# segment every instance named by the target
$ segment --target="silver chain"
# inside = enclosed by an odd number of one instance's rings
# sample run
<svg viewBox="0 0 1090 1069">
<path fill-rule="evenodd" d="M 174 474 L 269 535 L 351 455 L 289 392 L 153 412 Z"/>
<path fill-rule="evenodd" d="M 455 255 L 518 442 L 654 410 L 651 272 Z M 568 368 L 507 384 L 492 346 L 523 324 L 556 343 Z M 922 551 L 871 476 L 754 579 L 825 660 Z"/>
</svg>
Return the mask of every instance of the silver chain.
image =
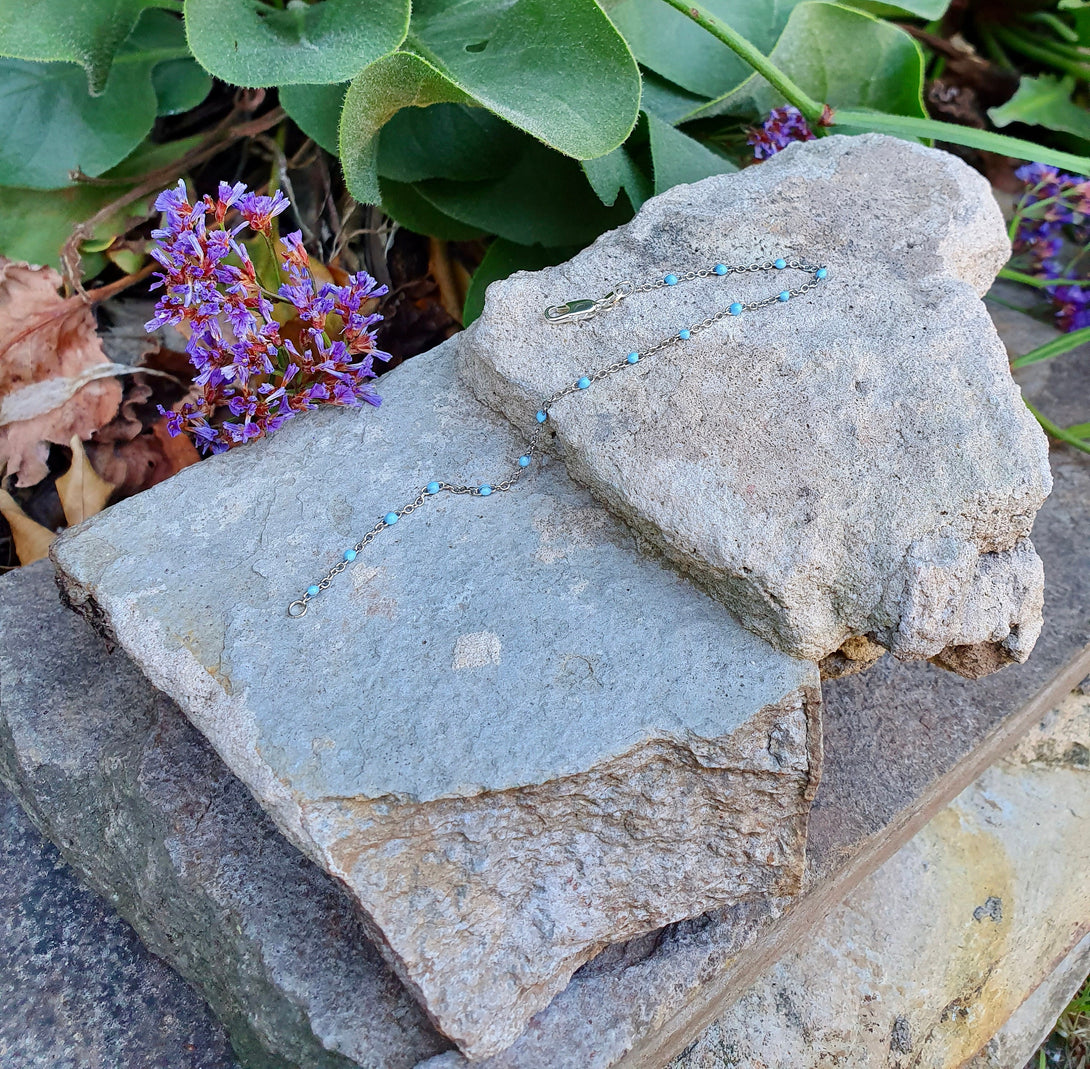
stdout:
<svg viewBox="0 0 1090 1069">
<path fill-rule="evenodd" d="M 310 601 L 331 584 L 381 532 L 424 505 L 428 500 L 442 493 L 461 494 L 483 497 L 512 490 L 542 452 L 539 437 L 553 405 L 572 394 L 583 392 L 593 384 L 639 364 L 665 350 L 681 344 L 725 319 L 791 300 L 817 287 L 827 274 L 827 268 L 797 259 L 781 259 L 737 266 L 718 263 L 707 269 L 691 271 L 683 274 L 668 273 L 659 279 L 636 283 L 626 280 L 599 299 L 582 298 L 546 308 L 543 317 L 550 323 L 578 322 L 593 318 L 630 296 L 668 288 L 697 279 L 724 278 L 746 273 L 791 270 L 807 272 L 811 277 L 796 288 L 783 290 L 760 299 L 747 302 L 735 301 L 720 311 L 674 333 L 641 350 L 633 350 L 624 357 L 580 377 L 540 403 L 535 414 L 536 427 L 514 469 L 500 482 L 468 485 L 436 480 L 421 489 L 413 500 L 379 519 L 318 582 L 309 586 L 302 596 L 288 605 L 288 615 L 296 619 L 305 615 Z"/>
</svg>

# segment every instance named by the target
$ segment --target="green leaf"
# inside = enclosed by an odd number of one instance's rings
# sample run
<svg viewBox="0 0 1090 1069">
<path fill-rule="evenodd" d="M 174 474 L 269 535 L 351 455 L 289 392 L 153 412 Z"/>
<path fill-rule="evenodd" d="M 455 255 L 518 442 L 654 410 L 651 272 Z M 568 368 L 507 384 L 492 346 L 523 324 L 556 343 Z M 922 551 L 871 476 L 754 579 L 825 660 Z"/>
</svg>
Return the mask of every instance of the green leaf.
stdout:
<svg viewBox="0 0 1090 1069">
<path fill-rule="evenodd" d="M 1035 76 L 1022 76 L 1016 94 L 1003 105 L 988 109 L 988 116 L 996 126 L 1005 127 L 1014 121 L 1072 134 L 1090 140 L 1090 113 L 1071 99 L 1076 82 L 1072 75 L 1061 80 L 1047 75 Z"/>
<path fill-rule="evenodd" d="M 212 77 L 192 58 L 163 61 L 153 69 L 152 80 L 157 99 L 157 115 L 162 116 L 180 114 L 197 106 L 206 98 L 212 87 Z"/>
<path fill-rule="evenodd" d="M 927 115 L 922 102 L 924 63 L 918 45 L 905 31 L 871 16 L 824 0 L 809 0 L 796 7 L 768 58 L 812 97 L 838 108 L 873 108 L 892 113 L 921 117 Z M 763 77 L 754 74 L 735 90 L 690 114 L 689 118 L 723 114 L 762 116 L 785 100 Z"/>
<path fill-rule="evenodd" d="M 416 0 L 408 45 L 429 60 L 474 100 L 556 149 L 577 158 L 593 158 L 612 150 L 624 141 L 636 123 L 641 79 L 629 47 L 594 0 Z"/>
<path fill-rule="evenodd" d="M 339 133 L 342 162 L 349 189 L 358 200 L 373 204 L 377 195 L 377 132 L 403 107 L 448 103 L 478 104 L 567 155 L 585 159 L 603 155 L 624 142 L 636 121 L 639 99 L 639 73 L 631 52 L 594 0 L 417 0 L 405 49 L 379 60 L 360 72 L 349 87 Z"/>
<path fill-rule="evenodd" d="M 1080 175 L 1090 175 L 1090 158 L 1054 149 L 1025 140 L 971 127 L 924 118 L 886 114 L 882 112 L 844 109 L 833 114 L 833 128 L 838 131 L 842 125 L 853 130 L 865 130 L 889 134 L 910 140 L 929 139 L 976 148 L 1019 159 L 1044 163 Z"/>
<path fill-rule="evenodd" d="M 1012 360 L 1010 365 L 1014 368 L 1021 368 L 1050 359 L 1068 352 L 1090 341 L 1090 327 L 1073 331 L 1062 335 Z"/>
<path fill-rule="evenodd" d="M 426 108 L 405 108 L 397 112 L 382 128 L 379 139 L 378 171 L 382 176 L 405 182 L 437 178 L 472 181 L 494 177 L 510 168 L 521 151 L 524 136 L 497 116 L 483 108 L 451 103 L 438 103 Z"/>
<path fill-rule="evenodd" d="M 495 281 L 506 278 L 520 270 L 535 271 L 560 263 L 572 257 L 579 249 L 573 246 L 553 247 L 547 248 L 539 245 L 529 246 L 520 245 L 497 238 L 490 245 L 470 282 L 463 310 L 463 322 L 466 327 L 481 314 L 488 285 Z"/>
<path fill-rule="evenodd" d="M 102 95 L 90 97 L 81 67 L 70 63 L 34 63 L 13 59 L 0 60 L 0 111 L 6 118 L 4 134 L 0 141 L 0 185 L 40 189 L 67 187 L 69 171 L 78 168 L 90 176 L 98 176 L 126 157 L 144 139 L 154 123 L 158 102 L 152 80 L 152 69 L 161 62 L 186 56 L 181 21 L 162 11 L 149 11 L 117 54 Z"/>
<path fill-rule="evenodd" d="M 673 125 L 698 108 L 705 102 L 703 98 L 690 93 L 650 72 L 644 72 L 642 82 L 641 109 L 647 113 L 653 113 Z"/>
<path fill-rule="evenodd" d="M 637 211 L 653 192 L 652 182 L 635 161 L 626 146 L 622 145 L 604 156 L 581 162 L 582 169 L 594 192 L 606 206 L 613 206 L 623 188 L 633 209 Z"/>
<path fill-rule="evenodd" d="M 441 211 L 422 196 L 412 184 L 400 183 L 384 178 L 381 182 L 381 209 L 399 224 L 416 233 L 433 236 L 441 240 L 454 241 L 472 240 L 486 235 L 486 231 L 452 218 Z"/>
<path fill-rule="evenodd" d="M 720 97 L 739 85 L 751 74 L 751 68 L 729 48 L 680 12 L 657 0 L 623 0 L 608 7 L 610 17 L 630 45 L 641 64 L 691 93 L 706 98 Z M 772 49 L 800 0 L 704 0 L 704 7 L 766 53 Z"/>
<path fill-rule="evenodd" d="M 131 32 L 142 11 L 157 4 L 157 0 L 21 0 L 0 5 L 0 55 L 30 61 L 59 61 L 75 63 L 85 69 L 90 93 L 98 95 L 105 89 L 109 72 L 117 51 Z"/>
<path fill-rule="evenodd" d="M 380 200 L 377 166 L 379 131 L 403 107 L 425 107 L 431 103 L 469 103 L 470 97 L 427 61 L 412 53 L 401 51 L 380 59 L 363 70 L 349 85 L 340 119 L 340 152 L 342 167 L 349 190 L 359 202 L 374 204 Z"/>
<path fill-rule="evenodd" d="M 338 153 L 339 124 L 348 82 L 316 85 L 304 84 L 285 85 L 279 88 L 280 103 L 290 117 L 308 137 L 312 138 L 319 146 L 334 155 Z"/>
<path fill-rule="evenodd" d="M 288 0 L 282 9 L 259 0 L 184 0 L 187 33 L 194 55 L 212 74 L 235 85 L 251 87 L 340 82 L 350 78 L 367 65 L 397 48 L 403 42 L 409 23 L 410 0 L 323 0 L 309 5 L 305 0 Z"/>
<path fill-rule="evenodd" d="M 658 194 L 676 185 L 698 181 L 711 175 L 737 171 L 737 167 L 731 162 L 654 115 L 648 114 L 647 119 L 654 175 L 654 192 Z"/>
<path fill-rule="evenodd" d="M 883 3 L 878 0 L 850 0 L 849 5 L 879 17 L 890 18 L 916 17 L 931 20 L 940 19 L 950 6 L 951 0 L 904 0 L 896 4 Z"/>
<path fill-rule="evenodd" d="M 627 221 L 633 215 L 630 206 L 619 201 L 611 208 L 605 207 L 593 193 L 578 162 L 549 149 L 527 137 L 521 157 L 509 171 L 493 180 L 478 182 L 457 182 L 439 179 L 416 183 L 413 187 L 422 198 L 443 214 L 470 226 L 524 245 L 587 244 L 604 231 Z"/>
<path fill-rule="evenodd" d="M 81 184 L 58 190 L 0 189 L 0 255 L 60 268 L 60 251 L 77 224 L 89 219 L 105 206 L 120 197 L 147 173 L 169 164 L 195 145 L 201 138 L 195 137 L 162 145 L 144 145 L 103 177 L 116 180 L 116 184 L 104 185 Z M 105 247 L 125 226 L 129 219 L 140 215 L 143 205 L 127 205 L 95 226 L 92 241 Z M 84 275 L 91 278 L 104 264 L 104 258 L 84 255 L 83 260 Z"/>
</svg>

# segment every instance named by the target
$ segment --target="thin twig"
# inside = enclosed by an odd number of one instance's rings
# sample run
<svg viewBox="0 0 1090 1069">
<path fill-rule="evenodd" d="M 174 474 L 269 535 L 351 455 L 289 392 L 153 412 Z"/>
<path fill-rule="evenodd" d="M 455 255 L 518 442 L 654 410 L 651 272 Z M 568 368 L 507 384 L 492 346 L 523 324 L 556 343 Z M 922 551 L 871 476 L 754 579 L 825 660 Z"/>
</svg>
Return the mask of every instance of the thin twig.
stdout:
<svg viewBox="0 0 1090 1069">
<path fill-rule="evenodd" d="M 231 126 L 231 119 L 240 112 L 252 109 L 239 104 L 231 116 L 211 132 L 203 144 L 196 146 L 173 162 L 147 174 L 140 182 L 126 193 L 106 205 L 85 221 L 77 225 L 63 247 L 61 257 L 68 288 L 81 296 L 87 295 L 81 280 L 79 245 L 92 236 L 95 226 L 121 209 L 164 187 L 197 165 L 211 158 L 235 141 L 256 136 L 281 123 L 287 114 L 279 107 L 258 118 Z"/>
</svg>

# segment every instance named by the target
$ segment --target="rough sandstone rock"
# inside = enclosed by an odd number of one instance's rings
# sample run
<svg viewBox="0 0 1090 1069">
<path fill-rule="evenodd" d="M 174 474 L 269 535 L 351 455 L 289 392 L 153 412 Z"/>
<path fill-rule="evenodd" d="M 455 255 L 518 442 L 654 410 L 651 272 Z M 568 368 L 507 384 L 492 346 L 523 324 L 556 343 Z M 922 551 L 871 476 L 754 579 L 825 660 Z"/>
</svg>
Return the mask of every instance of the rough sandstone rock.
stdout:
<svg viewBox="0 0 1090 1069">
<path fill-rule="evenodd" d="M 104 900 L 85 887 L 33 825 L 12 795 L 0 786 L 0 1064 L 6 1069 L 74 1069 L 93 1066 L 105 1069 L 240 1069 L 222 1029 L 198 994 L 168 965 L 149 954 L 133 931 Z M 48 577 L 41 568 L 38 589 L 46 588 Z M 57 796 L 49 804 L 64 804 Z"/>
<path fill-rule="evenodd" d="M 630 296 L 595 318 L 575 324 L 548 324 L 542 309 L 571 297 L 599 297 L 627 278 L 637 283 L 722 262 L 737 264 L 791 256 L 828 265 L 829 276 L 816 289 L 788 302 L 728 319 L 556 404 L 547 427 L 571 474 L 729 607 L 745 625 L 790 653 L 824 663 L 828 675 L 853 669 L 852 640 L 865 638 L 864 666 L 878 647 L 907 659 L 929 658 L 972 678 L 1029 655 L 1041 627 L 1042 571 L 1028 535 L 1036 512 L 1050 489 L 1046 441 L 1011 379 L 1004 350 L 980 300 L 1010 253 L 1003 221 L 983 177 L 949 154 L 877 134 L 796 143 L 760 166 L 675 188 L 647 202 L 634 221 L 606 235 L 565 264 L 491 284 L 483 313 L 460 348 L 462 373 L 478 396 L 528 432 L 540 401 L 580 377 L 727 307 L 805 280 L 797 271 L 711 278 Z"/>
<path fill-rule="evenodd" d="M 959 1069 L 985 1047 L 979 1069 L 1021 1069 L 1070 996 L 1085 979 L 1090 950 L 1090 887 L 1072 874 L 1090 871 L 1090 838 L 1078 830 L 1090 822 L 1090 696 L 1073 693 L 1022 740 L 1011 755 L 985 772 L 814 929 L 696 1039 L 669 1069 L 730 1069 L 733 1065 L 821 1069 L 837 1065 L 881 1069 Z M 1041 986 L 1043 1005 L 1015 1022 L 1013 1014 Z M 1070 957 L 1083 969 L 1065 969 L 1053 980 L 1054 968 Z M 1058 997 L 1043 997 L 1055 985 Z"/>
<path fill-rule="evenodd" d="M 453 373 L 454 341 L 384 377 L 382 410 L 324 412 L 290 424 L 266 443 L 207 461 L 65 533 L 53 548 L 67 595 L 125 647 L 155 685 L 171 695 L 297 846 L 344 884 L 361 904 L 385 955 L 443 1032 L 476 1058 L 508 1046 L 580 966 L 607 945 L 713 909 L 779 902 L 800 889 L 808 811 L 819 771 L 818 671 L 740 627 L 718 603 L 635 546 L 632 534 L 552 462 L 510 496 L 439 498 L 375 542 L 297 621 L 285 619 L 286 606 L 379 516 L 435 476 L 473 482 L 500 470 L 523 450 L 509 423 L 477 402 Z"/>
<path fill-rule="evenodd" d="M 51 566 L 43 561 L 0 577 L 0 777 L 45 834 L 60 846 L 64 859 L 134 927 L 144 943 L 192 982 L 223 1022 L 245 1069 L 405 1069 L 448 1046 L 366 937 L 357 906 L 279 834 L 272 822 L 167 696 L 155 690 L 122 650 L 108 654 L 100 636 L 60 604 Z M 157 980 L 154 965 L 135 961 L 129 970 L 76 968 L 53 984 L 99 981 L 111 995 L 97 997 L 108 1018 L 132 1025 L 127 1037 L 113 1037 L 92 1012 L 72 1025 L 98 1036 L 99 1046 L 76 1061 L 0 1062 L 7 1069 L 100 1066 L 104 1069 L 224 1069 L 235 1062 L 222 1049 L 215 1059 L 215 1031 L 196 1014 L 188 1026 L 197 1048 L 192 1067 L 177 1042 L 158 1059 L 140 1024 L 141 1002 L 131 997 L 131 1017 L 126 1012 L 126 970 L 136 973 L 147 998 L 158 997 L 158 1011 L 183 1015 L 185 985 Z M 26 1048 L 47 1050 L 46 1033 L 59 1043 L 67 1016 L 50 1012 L 44 1020 L 2 1005 Z M 114 957 L 104 921 L 79 922 L 99 939 L 98 958 Z M 38 953 L 26 967 L 44 990 L 50 967 Z M 162 1045 L 181 1038 L 160 1021 L 150 1032 Z M 19 978 L 20 958 L 14 947 L 0 962 Z M 71 992 L 63 1001 L 69 1021 L 84 1010 Z M 47 909 L 39 886 L 31 904 L 36 919 Z M 2 883 L 13 886 L 18 874 L 5 866 Z M 92 906 L 72 902 L 65 908 L 91 914 Z M 64 951 L 63 943 L 50 939 L 52 956 Z M 18 932 L 30 939 L 29 921 Z"/>
<path fill-rule="evenodd" d="M 247 1069 L 355 1065 L 368 1069 L 408 1069 L 444 1044 L 365 939 L 346 896 L 290 847 L 170 700 L 155 691 L 121 650 L 109 657 L 97 636 L 57 602 L 47 563 L 0 578 L 0 774 L 92 884 L 132 919 L 145 941 L 190 977 L 229 1026 Z M 988 1035 L 1090 923 L 1090 896 L 1070 872 L 1090 863 L 1082 830 L 1090 803 L 1090 699 L 1085 692 L 1071 697 L 860 886 L 691 1043 L 675 1069 L 718 1069 L 759 1063 L 818 1069 L 849 1054 L 867 1066 L 947 1068 L 987 1039 L 978 1069 L 1020 1067 L 1090 968 L 1088 935 L 993 1038 Z M 128 943 L 108 908 L 25 847 L 29 829 L 0 844 L 4 891 L 24 903 L 0 957 L 0 1007 L 20 1007 L 0 1029 L 5 1068 L 30 1069 L 57 1062 L 69 1036 L 92 1033 L 109 1069 L 226 1069 L 230 1063 L 203 1014 Z M 737 926 L 744 946 L 746 912 L 731 910 L 605 952 L 581 971 L 578 986 L 603 987 L 597 1002 L 607 1001 L 609 975 L 629 977 L 634 989 L 618 1013 L 649 999 L 624 1041 L 561 1000 L 535 1021 L 539 1053 L 509 1063 L 539 1069 L 613 1065 L 618 1051 L 639 1050 L 643 1031 L 684 982 L 697 989 L 712 973 L 690 968 L 667 984 L 659 957 L 667 947 L 713 929 Z M 170 1007 L 166 1024 L 141 1012 L 150 998 Z M 891 716 L 896 686 L 870 695 Z M 105 1020 L 100 981 L 113 986 Z M 61 1008 L 45 993 L 65 992 Z M 1071 864 L 1052 864 L 1058 849 Z M 595 1050 L 617 1048 L 604 1062 Z"/>
</svg>

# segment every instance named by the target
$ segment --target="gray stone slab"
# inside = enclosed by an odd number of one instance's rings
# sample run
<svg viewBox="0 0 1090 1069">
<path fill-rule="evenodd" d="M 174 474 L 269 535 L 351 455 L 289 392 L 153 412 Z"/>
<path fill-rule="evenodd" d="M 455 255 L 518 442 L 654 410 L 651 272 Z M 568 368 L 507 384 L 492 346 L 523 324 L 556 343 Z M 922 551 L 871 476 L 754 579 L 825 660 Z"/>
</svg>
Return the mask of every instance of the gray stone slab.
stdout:
<svg viewBox="0 0 1090 1069">
<path fill-rule="evenodd" d="M 546 439 L 575 477 L 729 606 L 742 622 L 780 647 L 841 672 L 888 649 L 901 658 L 936 658 L 944 666 L 973 677 L 1027 656 L 1040 630 L 1041 566 L 1027 535 L 1049 485 L 1046 439 L 1019 399 L 1002 347 L 980 298 L 1010 253 L 1004 223 L 984 178 L 951 155 L 887 136 L 865 135 L 796 143 L 757 167 L 674 188 L 647 202 L 633 221 L 603 236 L 567 263 L 497 281 L 460 349 L 463 373 L 478 396 L 530 433 L 543 400 L 619 361 L 620 372 L 570 392 L 549 409 Z M 808 282 L 809 272 L 791 269 L 686 279 L 716 264 L 756 266 L 778 258 L 828 265 L 828 278 L 790 300 L 728 316 L 682 342 L 676 332 L 725 311 L 733 301 L 754 302 Z M 573 297 L 600 297 L 629 281 L 637 290 L 588 321 L 546 323 L 542 310 Z M 626 366 L 628 350 L 645 351 L 665 338 L 671 344 Z M 678 284 L 651 288 L 669 272 L 682 276 Z"/>
<path fill-rule="evenodd" d="M 143 942 L 192 982 L 225 1025 L 238 1056 L 249 1069 L 403 1069 L 447 1046 L 365 936 L 358 910 L 335 885 L 283 839 L 243 785 L 230 773 L 170 700 L 152 687 L 122 651 L 108 655 L 101 639 L 59 603 L 50 565 L 44 561 L 0 577 L 0 775 L 77 872 L 135 927 Z M 149 999 L 167 986 L 139 959 L 128 976 L 108 976 L 77 998 L 80 977 L 73 970 L 50 1009 L 62 951 L 78 970 L 80 953 L 110 960 L 122 922 L 105 914 L 98 902 L 98 919 L 63 920 L 80 905 L 60 905 L 61 937 L 75 938 L 77 924 L 90 944 L 66 952 L 63 940 L 37 960 L 0 959 L 0 986 L 12 995 L 42 1001 L 43 1017 L 3 1015 L 0 1031 L 13 1050 L 64 1052 L 71 1036 L 101 1031 L 118 1049 L 144 1050 L 148 1057 L 131 1068 L 216 1069 L 230 1064 L 155 1053 L 135 1007 L 127 1014 L 123 1004 L 133 985 L 147 982 Z M 22 895 L 27 915 L 17 934 L 45 942 L 51 935 L 31 925 L 52 923 L 44 886 Z M 14 843 L 4 866 L 6 896 L 41 845 Z M 110 1047 L 101 1045 L 102 1062 L 80 1056 L 72 1066 L 130 1069 L 123 1057 L 106 1057 Z M 3 1063 L 6 1069 L 56 1069 L 49 1060 Z M 166 994 L 142 1012 L 172 1014 Z M 182 1032 L 180 1011 L 178 1028 L 164 1022 L 161 1038 L 165 1044 Z M 43 990 L 35 995 L 32 980 L 38 963 Z M 88 985 L 95 984 L 95 973 L 79 969 Z M 118 1017 L 113 1033 L 105 1031 L 110 1016 Z"/>
<path fill-rule="evenodd" d="M 717 1018 L 725 1001 L 740 993 L 1090 671 L 1090 464 L 1081 456 L 1057 449 L 1052 456 L 1058 490 L 1044 508 L 1034 534 L 1046 562 L 1046 626 L 1032 660 L 974 685 L 924 665 L 883 664 L 871 673 L 827 686 L 831 699 L 825 715 L 828 757 L 815 818 L 821 834 L 816 836 L 810 891 L 785 917 L 775 901 L 714 912 L 608 950 L 576 974 L 569 988 L 531 1021 L 528 1032 L 503 1056 L 483 1063 L 492 1067 L 599 1069 L 630 1064 L 658 1069 Z M 119 671 L 141 681 L 120 650 L 110 659 L 73 618 L 56 608 L 22 647 L 70 648 L 57 662 L 72 666 L 61 674 L 27 652 L 14 671 L 29 673 L 21 704 L 0 701 L 0 715 L 34 722 L 51 708 L 62 710 L 41 725 L 54 744 L 45 754 L 58 770 L 51 776 L 23 776 L 21 789 L 50 812 L 55 827 L 73 828 L 67 848 L 94 860 L 105 884 L 125 899 L 154 891 L 154 881 L 131 879 L 130 851 L 140 856 L 140 836 L 180 827 L 171 852 L 147 852 L 161 858 L 159 878 L 170 874 L 170 859 L 188 854 L 180 848 L 195 823 L 193 812 L 216 830 L 228 814 L 244 823 L 258 812 L 244 790 L 233 793 L 223 783 L 226 772 L 214 759 L 207 766 L 186 763 L 197 736 L 180 718 L 184 729 L 153 733 L 147 745 L 163 749 L 157 768 L 178 768 L 176 810 L 165 809 L 161 823 L 129 818 L 125 824 L 137 842 L 128 846 L 126 834 L 99 835 L 95 817 L 85 822 L 71 816 L 97 798 L 122 809 L 133 779 L 126 770 L 136 762 L 128 749 L 114 750 L 105 722 L 124 737 L 143 708 L 136 689 L 127 695 L 110 690 Z M 201 939 L 216 945 L 197 959 L 182 939 L 175 957 L 171 943 L 156 934 L 165 907 L 201 898 L 199 882 L 155 899 L 155 908 L 133 917 L 143 937 L 194 976 L 221 1016 L 240 1012 L 224 972 L 260 990 L 277 972 L 263 967 L 264 953 L 239 955 L 232 949 L 236 926 L 258 945 L 282 946 L 287 936 L 277 926 L 254 923 L 280 913 L 273 894 L 246 908 L 252 897 L 244 891 L 191 926 Z M 243 880 L 255 865 L 278 855 L 272 823 L 265 822 L 261 833 L 224 835 L 225 850 L 250 861 L 228 871 Z M 1035 398 L 1046 406 L 1088 396 L 1085 363 L 1056 364 L 1052 390 Z M 407 1066 L 414 1060 L 408 1031 L 357 1040 L 381 1066 Z M 290 954 L 273 955 L 281 967 L 305 956 L 314 934 L 347 930 L 317 913 L 307 916 Z M 350 1033 L 350 1023 L 366 1035 L 389 1017 L 346 1011 L 333 1033 Z M 85 758 L 83 775 L 97 784 L 71 804 L 65 786 Z M 263 883 L 281 889 L 288 903 L 298 897 L 284 869 L 274 869 Z M 298 974 L 288 989 L 320 992 L 323 973 Z M 314 1027 L 308 1015 L 322 999 L 299 999 L 300 1014 L 287 1022 L 305 1029 Z M 328 976 L 335 992 L 350 989 L 333 954 Z M 37 665 L 63 683 L 35 690 L 32 668 Z M 10 576 L 0 581 L 0 611 L 19 580 Z M 279 1019 L 257 1000 L 255 1028 Z M 219 830 L 204 841 L 211 860 Z M 131 805 L 141 813 L 148 804 L 132 795 Z M 0 665 L 0 688 L 12 668 Z M 38 588 L 39 609 L 51 600 Z M 27 606 L 13 612 L 13 620 L 27 615 Z M 194 792 L 191 810 L 185 807 L 186 792 Z"/>
<path fill-rule="evenodd" d="M 609 950 L 574 976 L 569 985 L 504 1054 L 479 1064 L 491 1069 L 552 1069 L 558 1050 L 578 1069 L 661 1068 L 716 1019 L 719 1007 L 739 996 L 789 950 L 805 942 L 811 927 L 995 761 L 1090 672 L 1090 538 L 1090 462 L 1085 455 L 1055 444 L 1050 456 L 1055 484 L 1034 528 L 1034 541 L 1045 562 L 1045 625 L 1033 658 L 975 683 L 921 663 L 900 663 L 888 657 L 867 672 L 824 684 L 823 711 L 825 750 L 823 775 L 809 823 L 807 891 L 785 911 L 776 901 L 714 913 Z M 1035 399 L 1046 406 L 1090 393 L 1090 365 L 1073 361 L 1055 366 L 1048 391 Z M 454 1069 L 465 1064 L 455 1054 L 445 1054 L 426 1069 Z"/>
<path fill-rule="evenodd" d="M 821 1069 L 836 1065 L 872 1069 L 959 1069 L 984 1048 L 973 1069 L 1019 1069 L 1055 1021 L 1072 990 L 1086 978 L 1090 958 L 1090 886 L 1084 878 L 1090 862 L 1090 697 L 1076 692 L 1026 735 L 1012 754 L 989 769 L 807 933 L 807 938 L 738 999 L 671 1065 L 671 1069 L 734 1069 L 757 1066 Z"/>
<path fill-rule="evenodd" d="M 260 447 L 216 457 L 62 535 L 53 548 L 69 598 L 108 620 L 111 631 L 156 685 L 172 695 L 295 844 L 341 881 L 362 904 L 387 957 L 444 1033 L 477 1058 L 501 1051 L 584 963 L 607 945 L 719 907 L 793 895 L 802 881 L 806 821 L 820 760 L 816 666 L 780 653 L 735 622 L 721 605 L 635 546 L 633 535 L 552 462 L 509 497 L 440 497 L 382 537 L 297 620 L 285 619 L 286 604 L 380 516 L 433 478 L 475 482 L 523 449 L 508 423 L 477 402 L 455 375 L 450 343 L 384 377 L 382 410 L 328 412 L 294 422 Z"/>
<path fill-rule="evenodd" d="M 199 996 L 168 966 L 148 952 L 131 929 L 104 900 L 85 887 L 51 844 L 40 834 L 8 791 L 0 786 L 0 1063 L 7 1069 L 238 1069 L 224 1032 Z"/>
</svg>

